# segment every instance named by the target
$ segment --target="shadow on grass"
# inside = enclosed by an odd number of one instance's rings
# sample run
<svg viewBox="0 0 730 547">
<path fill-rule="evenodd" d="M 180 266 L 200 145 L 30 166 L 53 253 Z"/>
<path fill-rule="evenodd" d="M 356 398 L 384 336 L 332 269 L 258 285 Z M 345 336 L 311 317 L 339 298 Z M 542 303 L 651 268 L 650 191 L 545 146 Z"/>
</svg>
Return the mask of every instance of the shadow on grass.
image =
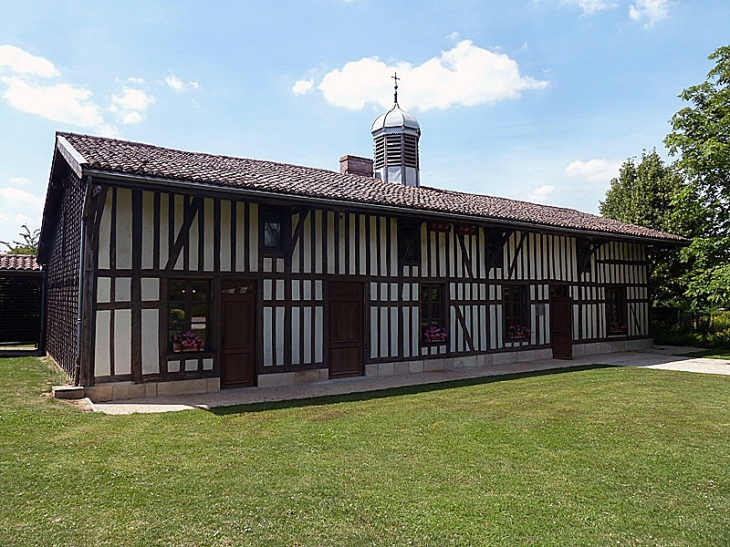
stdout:
<svg viewBox="0 0 730 547">
<path fill-rule="evenodd" d="M 505 381 L 599 369 L 616 368 L 611 365 L 594 364 L 555 369 L 470 378 L 433 383 L 380 389 L 353 393 L 277 401 L 253 403 L 204 409 L 216 415 L 222 416 L 241 413 L 247 413 L 333 404 L 348 402 L 357 402 L 406 395 L 425 393 L 434 391 L 487 384 Z"/>
</svg>

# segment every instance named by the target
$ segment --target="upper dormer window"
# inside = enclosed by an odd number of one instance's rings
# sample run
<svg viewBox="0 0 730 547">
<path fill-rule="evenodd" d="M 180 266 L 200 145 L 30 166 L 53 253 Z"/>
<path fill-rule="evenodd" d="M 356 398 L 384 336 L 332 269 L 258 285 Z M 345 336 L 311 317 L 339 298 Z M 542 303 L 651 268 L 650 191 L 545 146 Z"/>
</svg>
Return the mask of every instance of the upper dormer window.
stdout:
<svg viewBox="0 0 730 547">
<path fill-rule="evenodd" d="M 398 224 L 398 253 L 401 265 L 419 265 L 421 256 L 421 221 L 416 221 L 403 219 L 399 219 Z"/>
<path fill-rule="evenodd" d="M 290 220 L 290 215 L 286 209 L 279 207 L 262 208 L 261 215 L 261 232 L 262 249 L 265 255 L 283 255 L 286 250 L 288 242 L 286 235 Z"/>
</svg>

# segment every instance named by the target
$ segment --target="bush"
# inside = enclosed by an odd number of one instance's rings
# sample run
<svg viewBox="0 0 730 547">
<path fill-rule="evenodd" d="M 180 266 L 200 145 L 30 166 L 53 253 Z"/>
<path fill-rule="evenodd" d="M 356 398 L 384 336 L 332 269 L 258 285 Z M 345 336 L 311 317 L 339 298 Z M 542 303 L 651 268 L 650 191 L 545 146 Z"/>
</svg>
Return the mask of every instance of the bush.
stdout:
<svg viewBox="0 0 730 547">
<path fill-rule="evenodd" d="M 680 313 L 677 309 L 665 308 L 652 309 L 653 316 L 651 332 L 655 343 L 661 345 L 668 345 L 691 346 L 716 349 L 730 349 L 730 311 L 722 310 L 715 311 L 710 314 L 694 314 Z"/>
<path fill-rule="evenodd" d="M 711 323 L 713 332 L 720 333 L 726 331 L 730 329 L 730 311 L 723 310 L 721 311 L 719 310 L 712 313 Z"/>
</svg>

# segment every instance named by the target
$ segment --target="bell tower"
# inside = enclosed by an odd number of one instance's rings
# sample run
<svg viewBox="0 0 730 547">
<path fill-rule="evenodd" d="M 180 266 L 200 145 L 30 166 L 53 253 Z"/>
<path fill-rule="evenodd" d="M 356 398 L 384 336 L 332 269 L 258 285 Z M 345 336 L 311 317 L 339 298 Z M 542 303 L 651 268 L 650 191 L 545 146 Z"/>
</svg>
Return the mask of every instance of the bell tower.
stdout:
<svg viewBox="0 0 730 547">
<path fill-rule="evenodd" d="M 371 130 L 374 141 L 374 165 L 375 177 L 382 180 L 415 187 L 420 186 L 419 155 L 419 141 L 421 133 L 420 127 L 415 117 L 409 113 L 401 109 L 398 103 L 398 76 L 394 73 L 394 104 L 387 112 L 378 117 L 372 125 Z"/>
</svg>

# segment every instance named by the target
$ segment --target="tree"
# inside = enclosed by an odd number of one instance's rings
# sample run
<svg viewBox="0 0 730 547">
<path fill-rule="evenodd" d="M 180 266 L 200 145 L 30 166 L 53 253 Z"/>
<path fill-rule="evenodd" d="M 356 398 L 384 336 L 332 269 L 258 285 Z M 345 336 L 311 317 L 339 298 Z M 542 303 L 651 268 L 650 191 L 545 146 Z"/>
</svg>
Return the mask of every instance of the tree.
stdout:
<svg viewBox="0 0 730 547">
<path fill-rule="evenodd" d="M 12 254 L 33 255 L 37 255 L 40 234 L 40 230 L 31 231 L 25 223 L 22 227 L 23 231 L 20 232 L 21 241 L 14 241 L 11 243 L 4 241 L 0 241 L 1 244 L 7 247 L 8 253 Z"/>
<path fill-rule="evenodd" d="M 717 63 L 709 72 L 705 82 L 688 88 L 678 96 L 690 104 L 674 115 L 671 121 L 673 131 L 664 139 L 671 155 L 679 155 L 678 165 L 690 184 L 683 190 L 682 199 L 695 199 L 707 210 L 699 235 L 683 255 L 684 260 L 695 263 L 688 281 L 688 294 L 696 299 L 698 307 L 717 307 L 730 305 L 730 45 L 718 49 L 708 57 Z"/>
<path fill-rule="evenodd" d="M 687 237 L 693 237 L 703 222 L 704 209 L 693 199 L 679 199 L 687 189 L 688 185 L 675 165 L 666 165 L 656 151 L 643 151 L 639 162 L 634 158 L 627 159 L 621 167 L 618 178 L 613 179 L 604 201 L 599 204 L 599 212 L 606 217 Z M 690 266 L 681 261 L 679 249 L 656 247 L 650 249 L 649 261 L 650 282 L 652 289 L 652 301 L 654 305 L 667 306 L 689 307 L 685 295 L 687 288 L 686 276 Z"/>
</svg>

